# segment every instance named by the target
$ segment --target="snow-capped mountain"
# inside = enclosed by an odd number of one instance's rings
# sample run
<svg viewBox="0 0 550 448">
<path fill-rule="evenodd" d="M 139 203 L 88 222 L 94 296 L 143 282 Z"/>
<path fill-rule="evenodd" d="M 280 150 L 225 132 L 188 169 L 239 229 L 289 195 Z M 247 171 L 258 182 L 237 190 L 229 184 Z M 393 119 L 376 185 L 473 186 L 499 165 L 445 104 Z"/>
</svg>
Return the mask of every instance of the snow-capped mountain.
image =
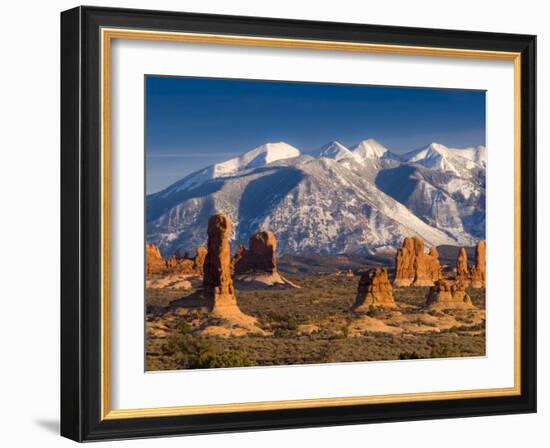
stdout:
<svg viewBox="0 0 550 448">
<path fill-rule="evenodd" d="M 191 174 L 167 189 L 164 194 L 169 194 L 175 191 L 184 191 L 197 186 L 209 180 L 234 174 L 241 170 L 248 168 L 258 168 L 277 161 L 300 156 L 300 151 L 296 148 L 284 142 L 267 143 L 244 153 L 239 156 L 223 162 L 211 165 L 200 171 Z"/>
<path fill-rule="evenodd" d="M 471 147 L 460 149 L 453 149 L 449 148 L 449 151 L 454 152 L 455 154 L 466 158 L 485 168 L 487 161 L 487 151 L 485 146 L 481 145 L 475 147 Z"/>
<path fill-rule="evenodd" d="M 348 158 L 354 158 L 354 154 L 344 145 L 337 141 L 332 141 L 322 147 L 308 153 L 310 155 L 314 157 L 322 157 L 335 160 L 339 160 Z"/>
<path fill-rule="evenodd" d="M 338 141 L 301 155 L 298 149 L 285 143 L 268 143 L 227 161 L 213 165 L 189 175 L 161 192 L 147 196 L 147 240 L 159 245 L 163 253 L 168 254 L 176 250 L 191 251 L 197 246 L 205 243 L 207 219 L 214 213 L 225 212 L 233 221 L 232 243 L 246 243 L 251 235 L 260 230 L 272 230 L 277 236 L 279 253 L 339 253 L 352 252 L 375 253 L 399 246 L 405 236 L 419 236 L 429 245 L 469 245 L 485 237 L 485 191 L 484 168 L 486 161 L 486 148 L 451 149 L 435 144 L 397 157 L 381 144 L 371 139 L 361 142 L 350 150 Z"/>
<path fill-rule="evenodd" d="M 414 214 L 428 224 L 445 232 L 463 245 L 467 245 L 469 240 L 484 239 L 485 231 L 485 192 L 484 183 L 475 178 L 466 178 L 458 177 L 448 171 L 439 171 L 427 168 L 418 164 L 402 164 L 394 168 L 381 171 L 374 182 L 378 188 L 404 205 Z"/>
<path fill-rule="evenodd" d="M 383 157 L 388 153 L 388 149 L 374 139 L 368 139 L 360 142 L 352 148 L 352 152 L 358 160 L 364 161 L 368 159 L 379 159 Z"/>
<path fill-rule="evenodd" d="M 486 150 L 484 146 L 479 146 L 476 148 L 453 149 L 437 143 L 432 143 L 426 147 L 412 151 L 403 155 L 402 160 L 409 162 L 414 162 L 433 169 L 440 171 L 450 172 L 458 176 L 466 177 L 477 171 L 486 167 Z"/>
</svg>

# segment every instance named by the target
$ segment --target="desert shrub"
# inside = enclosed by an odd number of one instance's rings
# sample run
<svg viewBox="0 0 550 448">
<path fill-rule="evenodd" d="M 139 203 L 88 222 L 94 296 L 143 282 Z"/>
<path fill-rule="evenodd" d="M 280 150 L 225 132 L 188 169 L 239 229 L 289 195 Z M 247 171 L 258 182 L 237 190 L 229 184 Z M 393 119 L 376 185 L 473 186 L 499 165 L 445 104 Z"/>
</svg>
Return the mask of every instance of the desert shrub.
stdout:
<svg viewBox="0 0 550 448">
<path fill-rule="evenodd" d="M 291 336 L 296 335 L 300 322 L 296 317 L 292 316 L 287 316 L 279 314 L 271 313 L 269 317 L 268 324 L 274 331 L 274 337 L 287 337 Z"/>
<path fill-rule="evenodd" d="M 166 342 L 162 347 L 162 352 L 167 355 L 172 355 L 181 358 L 182 364 L 187 364 L 186 359 L 197 358 L 207 353 L 214 351 L 214 346 L 209 340 L 189 334 L 176 333 L 168 338 Z"/>
<path fill-rule="evenodd" d="M 189 367 L 192 368 L 217 368 L 240 367 L 245 367 L 254 365 L 248 358 L 243 351 L 227 350 L 220 353 L 209 353 L 197 359 L 196 367 Z"/>
<path fill-rule="evenodd" d="M 283 327 L 276 328 L 273 333 L 274 337 L 279 338 L 292 338 L 298 336 L 297 330 L 297 326 L 293 327 L 295 329 L 290 329 L 285 326 L 281 326 Z"/>
<path fill-rule="evenodd" d="M 345 339 L 347 337 L 342 333 L 344 332 L 334 332 L 329 338 L 330 341 L 341 340 L 341 339 Z"/>
<path fill-rule="evenodd" d="M 243 289 L 238 291 L 239 305 L 244 312 L 258 318 L 261 327 L 266 329 L 270 334 L 266 336 L 253 335 L 224 338 L 200 335 L 187 323 L 204 320 L 202 312 L 190 311 L 179 319 L 186 321 L 172 328 L 172 322 L 165 322 L 170 329 L 168 338 L 147 337 L 147 368 L 153 370 L 190 368 L 233 367 L 253 364 L 265 366 L 328 362 L 341 362 L 481 355 L 485 353 L 485 332 L 468 335 L 467 331 L 482 330 L 486 327 L 484 323 L 476 325 L 461 322 L 452 330 L 445 329 L 438 333 L 418 333 L 406 338 L 371 332 L 355 337 L 345 337 L 349 326 L 358 318 L 357 314 L 348 311 L 356 296 L 358 277 L 350 278 L 343 276 L 294 274 L 292 278 L 302 289 Z M 410 318 L 418 317 L 423 313 L 438 317 L 451 313 L 420 309 L 425 304 L 425 296 L 429 288 L 394 288 L 394 297 L 404 314 L 411 314 Z M 147 303 L 165 307 L 173 300 L 186 295 L 187 291 L 176 292 L 151 289 Z M 298 328 L 303 324 L 317 325 L 318 330 L 311 334 L 300 334 Z M 473 290 L 472 300 L 484 303 L 484 290 Z M 385 318 L 387 311 L 372 309 L 365 312 L 376 318 Z M 389 320 L 387 324 L 399 327 L 403 323 Z M 209 319 L 209 324 L 216 325 L 216 321 Z"/>
<path fill-rule="evenodd" d="M 177 331 L 181 334 L 185 334 L 189 333 L 192 327 L 188 322 L 184 321 L 180 321 L 177 326 Z"/>
<path fill-rule="evenodd" d="M 146 299 L 146 304 L 150 306 L 163 308 L 167 306 L 173 301 L 189 295 L 196 291 L 193 289 L 184 291 L 176 289 L 170 289 L 166 288 L 160 289 L 156 289 L 148 288 L 145 293 Z"/>
<path fill-rule="evenodd" d="M 430 355 L 431 358 L 444 358 L 453 356 L 447 344 L 441 343 L 437 343 L 432 347 Z"/>
<path fill-rule="evenodd" d="M 265 316 L 265 318 L 267 321 L 275 323 L 276 322 L 283 322 L 287 319 L 286 316 L 280 313 L 273 311 L 268 311 Z"/>
<path fill-rule="evenodd" d="M 298 326 L 298 324 L 297 320 L 293 317 L 292 317 L 288 319 L 286 323 L 286 328 L 291 331 L 293 331 L 297 330 Z"/>
<path fill-rule="evenodd" d="M 342 337 L 345 339 L 349 337 L 349 329 L 348 325 L 344 325 L 342 331 Z"/>
<path fill-rule="evenodd" d="M 471 325 L 466 327 L 463 327 L 462 330 L 473 331 L 485 330 L 485 320 L 482 320 L 482 322 L 478 324 Z"/>
<path fill-rule="evenodd" d="M 415 359 L 421 359 L 421 358 L 416 351 L 411 351 L 413 352 L 402 352 L 399 354 L 399 358 L 400 360 Z"/>
<path fill-rule="evenodd" d="M 172 336 L 168 340 L 162 347 L 162 351 L 164 355 L 172 356 L 178 367 L 186 369 L 209 368 L 242 367 L 254 365 L 247 357 L 243 351 L 235 350 L 223 350 L 214 340 L 195 335 L 188 333 L 189 329 L 180 323 L 178 330 L 178 334 Z"/>
<path fill-rule="evenodd" d="M 367 316 L 374 318 L 375 318 L 380 315 L 380 310 L 374 306 L 372 305 L 370 305 L 368 311 L 366 312 Z"/>
</svg>

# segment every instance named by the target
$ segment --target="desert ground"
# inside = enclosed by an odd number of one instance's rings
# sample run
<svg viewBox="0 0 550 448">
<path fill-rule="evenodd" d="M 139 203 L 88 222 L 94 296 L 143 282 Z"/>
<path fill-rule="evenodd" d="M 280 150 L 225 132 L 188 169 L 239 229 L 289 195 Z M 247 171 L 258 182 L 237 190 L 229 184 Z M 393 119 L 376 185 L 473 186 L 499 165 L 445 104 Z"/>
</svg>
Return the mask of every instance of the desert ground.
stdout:
<svg viewBox="0 0 550 448">
<path fill-rule="evenodd" d="M 298 261 L 292 257 L 279 265 L 280 273 L 299 288 L 281 285 L 267 286 L 253 282 L 234 282 L 239 308 L 247 315 L 256 318 L 258 331 L 228 335 L 221 332 L 196 331 L 208 317 L 203 310 L 192 306 L 202 289 L 202 278 L 195 276 L 185 276 L 158 287 L 146 289 L 147 310 L 146 317 L 146 371 L 204 368 L 282 365 L 478 356 L 485 356 L 485 289 L 467 287 L 467 294 L 471 297 L 474 308 L 432 310 L 424 306 L 431 287 L 393 287 L 393 297 L 397 307 L 389 309 L 372 307 L 361 313 L 350 311 L 356 299 L 363 260 L 347 260 L 350 269 L 329 271 L 335 264 L 335 258 L 315 256 L 311 259 L 303 258 Z M 394 274 L 389 265 L 390 279 Z"/>
</svg>

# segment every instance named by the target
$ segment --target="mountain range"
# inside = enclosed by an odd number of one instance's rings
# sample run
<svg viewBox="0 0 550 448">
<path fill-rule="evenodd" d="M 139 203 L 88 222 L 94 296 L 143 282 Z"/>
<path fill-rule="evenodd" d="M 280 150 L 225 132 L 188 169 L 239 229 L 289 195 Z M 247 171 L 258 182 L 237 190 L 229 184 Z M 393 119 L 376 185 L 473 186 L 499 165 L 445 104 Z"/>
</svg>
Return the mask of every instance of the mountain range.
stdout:
<svg viewBox="0 0 550 448">
<path fill-rule="evenodd" d="M 393 252 L 406 236 L 419 236 L 429 245 L 473 245 L 477 240 L 485 238 L 485 173 L 487 152 L 484 146 L 455 149 L 436 143 L 402 154 L 395 154 L 374 139 L 367 139 L 349 148 L 335 140 L 313 151 L 304 152 L 284 142 L 265 144 L 224 162 L 214 164 L 188 175 L 165 189 L 146 197 L 147 241 L 158 245 L 165 256 L 178 250 L 192 252 L 198 245 L 205 244 L 207 219 L 218 211 L 228 214 L 233 222 L 232 244 L 246 244 L 252 234 L 261 230 L 271 230 L 277 236 L 279 253 L 297 254 L 301 253 L 324 254 L 356 253 L 375 254 Z"/>
</svg>

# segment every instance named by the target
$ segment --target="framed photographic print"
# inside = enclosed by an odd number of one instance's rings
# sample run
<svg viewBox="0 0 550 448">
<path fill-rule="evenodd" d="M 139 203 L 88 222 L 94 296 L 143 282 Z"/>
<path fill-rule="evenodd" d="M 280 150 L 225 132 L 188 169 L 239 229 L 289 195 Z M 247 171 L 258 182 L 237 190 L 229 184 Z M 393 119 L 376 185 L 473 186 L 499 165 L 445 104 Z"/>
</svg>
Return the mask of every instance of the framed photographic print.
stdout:
<svg viewBox="0 0 550 448">
<path fill-rule="evenodd" d="M 61 13 L 62 323 L 61 433 L 77 441 L 536 412 L 535 36 L 86 7 L 80 7 Z"/>
</svg>

